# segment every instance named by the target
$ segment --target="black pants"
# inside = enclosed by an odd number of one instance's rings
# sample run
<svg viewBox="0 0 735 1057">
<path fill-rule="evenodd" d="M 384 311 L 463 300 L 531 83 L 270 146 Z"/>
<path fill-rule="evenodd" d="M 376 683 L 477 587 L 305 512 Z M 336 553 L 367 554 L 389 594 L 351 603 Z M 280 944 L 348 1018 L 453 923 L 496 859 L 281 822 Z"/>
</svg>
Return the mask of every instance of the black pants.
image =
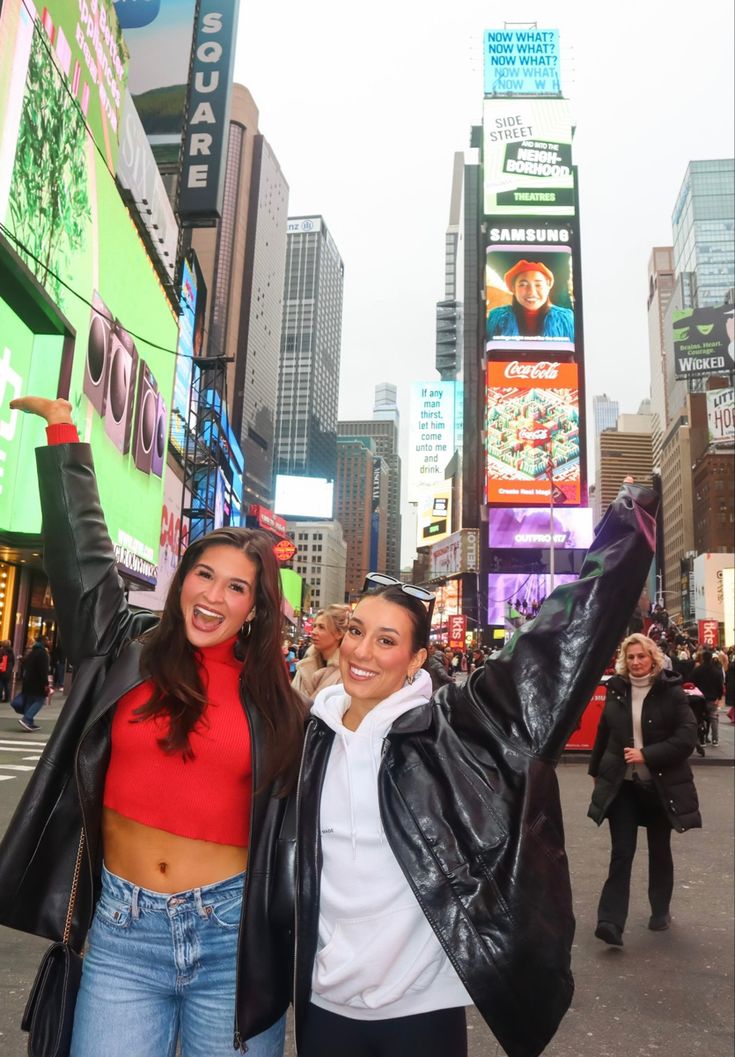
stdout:
<svg viewBox="0 0 735 1057">
<path fill-rule="evenodd" d="M 636 782 L 625 780 L 608 811 L 612 846 L 609 873 L 602 892 L 598 908 L 598 921 L 606 921 L 624 928 L 628 913 L 631 871 L 637 843 L 638 827 L 645 826 L 647 831 L 649 860 L 649 879 L 648 892 L 652 915 L 668 914 L 673 888 L 673 863 L 670 846 L 671 826 L 655 790 Z"/>
<path fill-rule="evenodd" d="M 358 1020 L 334 1014 L 312 1004 L 307 1011 L 299 1057 L 415 1057 L 467 1057 L 467 1036 L 465 1011 L 463 1007 L 439 1010 L 411 1016 L 372 1021 Z"/>
</svg>

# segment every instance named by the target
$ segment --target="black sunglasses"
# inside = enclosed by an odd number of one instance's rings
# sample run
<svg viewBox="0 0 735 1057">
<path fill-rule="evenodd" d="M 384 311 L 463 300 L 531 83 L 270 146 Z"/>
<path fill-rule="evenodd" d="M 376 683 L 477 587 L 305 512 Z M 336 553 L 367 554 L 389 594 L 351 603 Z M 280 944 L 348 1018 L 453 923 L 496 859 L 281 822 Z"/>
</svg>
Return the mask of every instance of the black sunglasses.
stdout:
<svg viewBox="0 0 735 1057">
<path fill-rule="evenodd" d="M 428 608 L 428 620 L 430 625 L 436 598 L 435 594 L 425 589 L 412 584 L 408 584 L 387 574 L 371 572 L 366 575 L 362 591 L 366 592 L 373 586 L 398 586 L 407 595 L 414 597 L 427 604 Z"/>
</svg>

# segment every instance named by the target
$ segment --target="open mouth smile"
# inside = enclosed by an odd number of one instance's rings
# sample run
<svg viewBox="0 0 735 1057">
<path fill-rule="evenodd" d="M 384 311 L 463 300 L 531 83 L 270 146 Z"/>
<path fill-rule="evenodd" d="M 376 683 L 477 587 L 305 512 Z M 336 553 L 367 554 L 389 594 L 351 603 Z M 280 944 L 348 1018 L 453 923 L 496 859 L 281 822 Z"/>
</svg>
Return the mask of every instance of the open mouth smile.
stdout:
<svg viewBox="0 0 735 1057">
<path fill-rule="evenodd" d="M 200 605 L 194 605 L 192 612 L 192 623 L 197 630 L 204 631 L 212 631 L 219 627 L 224 621 L 225 617 L 221 614 Z"/>
</svg>

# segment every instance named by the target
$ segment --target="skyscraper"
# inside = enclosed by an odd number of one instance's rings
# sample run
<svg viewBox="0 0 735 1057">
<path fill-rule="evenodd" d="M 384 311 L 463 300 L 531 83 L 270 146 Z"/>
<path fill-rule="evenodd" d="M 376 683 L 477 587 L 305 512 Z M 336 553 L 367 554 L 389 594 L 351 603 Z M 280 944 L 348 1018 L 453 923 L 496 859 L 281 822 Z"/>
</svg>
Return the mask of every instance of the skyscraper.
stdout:
<svg viewBox="0 0 735 1057">
<path fill-rule="evenodd" d="M 729 290 L 735 286 L 735 159 L 718 159 L 714 160 L 692 160 L 688 165 L 672 216 L 675 271 L 677 275 L 686 272 L 695 274 L 694 307 L 716 306 L 724 303 Z"/>
<path fill-rule="evenodd" d="M 262 135 L 256 135 L 254 145 L 245 252 L 245 283 L 248 295 L 242 298 L 232 409 L 232 422 L 245 457 L 244 503 L 271 506 L 283 301 L 283 278 L 285 269 L 288 186 L 271 147 Z"/>
<path fill-rule="evenodd" d="M 666 308 L 671 298 L 675 282 L 674 271 L 673 246 L 652 248 L 648 266 L 648 296 L 647 300 L 651 389 L 652 437 L 653 465 L 660 468 L 662 443 L 668 420 L 668 407 L 666 385 L 666 352 L 665 329 Z"/>
<path fill-rule="evenodd" d="M 336 448 L 344 267 L 340 254 L 322 216 L 289 218 L 284 289 L 276 441 L 276 472 L 335 479 L 337 455 Z"/>
<path fill-rule="evenodd" d="M 387 533 L 385 568 L 379 570 L 398 577 L 400 572 L 401 522 L 401 461 L 398 453 L 399 417 L 396 400 L 397 388 L 389 383 L 380 383 L 375 390 L 375 401 L 372 419 L 340 421 L 338 425 L 338 437 L 343 438 L 369 438 L 374 442 L 376 455 L 383 459 L 388 471 L 388 486 L 386 507 Z"/>
<path fill-rule="evenodd" d="M 595 503 L 599 505 L 600 485 L 601 450 L 601 436 L 604 431 L 617 428 L 617 424 L 619 412 L 619 401 L 612 400 L 605 394 L 593 396 L 594 448 L 595 482 L 596 482 Z"/>
</svg>

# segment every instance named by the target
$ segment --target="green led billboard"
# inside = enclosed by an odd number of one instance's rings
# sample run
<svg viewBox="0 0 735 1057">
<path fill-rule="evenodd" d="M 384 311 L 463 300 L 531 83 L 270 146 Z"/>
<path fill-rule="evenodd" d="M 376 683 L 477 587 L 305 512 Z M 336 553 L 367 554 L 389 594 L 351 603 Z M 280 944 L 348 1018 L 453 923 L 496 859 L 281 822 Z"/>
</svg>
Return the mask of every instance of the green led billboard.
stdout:
<svg viewBox="0 0 735 1057">
<path fill-rule="evenodd" d="M 69 395 L 80 436 L 92 444 L 104 510 L 121 565 L 145 579 L 153 580 L 157 561 L 168 416 L 171 403 L 178 323 L 109 169 L 106 155 L 87 128 L 78 99 L 56 61 L 46 27 L 15 0 L 6 0 L 0 22 L 0 158 L 0 230 L 72 327 L 76 340 L 62 345 L 62 339 L 31 334 L 5 302 L 0 303 L 5 399 L 14 394 L 9 378 L 25 392 Z M 0 530 L 35 534 L 41 528 L 36 499 L 19 493 L 34 491 L 31 446 L 44 440 L 38 423 L 16 422 L 12 437 L 0 433 L 6 475 L 0 499 Z"/>
</svg>

